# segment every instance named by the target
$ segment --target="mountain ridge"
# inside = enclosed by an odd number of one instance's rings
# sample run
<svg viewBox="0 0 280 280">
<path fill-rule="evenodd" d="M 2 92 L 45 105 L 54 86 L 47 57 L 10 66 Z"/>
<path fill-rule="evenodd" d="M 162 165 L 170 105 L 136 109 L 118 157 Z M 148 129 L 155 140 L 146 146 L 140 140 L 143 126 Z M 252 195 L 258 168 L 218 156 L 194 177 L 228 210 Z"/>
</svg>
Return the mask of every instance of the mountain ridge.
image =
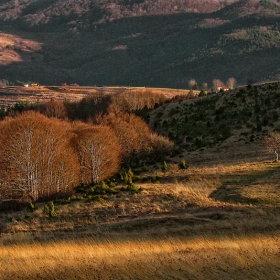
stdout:
<svg viewBox="0 0 280 280">
<path fill-rule="evenodd" d="M 258 0 L 206 1 L 194 1 L 180 0 L 170 3 L 170 1 L 123 1 L 119 0 L 113 1 L 81 1 L 63 0 L 50 2 L 18 0 L 19 1 L 1 1 L 0 6 L 0 18 L 2 33 L 0 37 L 0 55 L 6 64 L 0 63 L 1 78 L 12 80 L 33 80 L 46 84 L 77 83 L 83 85 L 122 85 L 145 86 L 187 87 L 190 79 L 195 78 L 199 83 L 206 82 L 211 86 L 212 79 L 217 78 L 224 80 L 234 76 L 240 84 L 244 84 L 249 78 L 258 81 L 274 80 L 279 78 L 278 55 L 280 38 L 279 27 L 279 1 Z M 24 43 L 19 44 L 17 39 L 8 44 L 2 39 L 6 36 L 15 36 L 23 41 L 31 40 L 41 48 L 27 52 Z M 8 55 L 19 59 L 4 59 Z M 235 36 L 244 32 L 243 36 Z"/>
</svg>

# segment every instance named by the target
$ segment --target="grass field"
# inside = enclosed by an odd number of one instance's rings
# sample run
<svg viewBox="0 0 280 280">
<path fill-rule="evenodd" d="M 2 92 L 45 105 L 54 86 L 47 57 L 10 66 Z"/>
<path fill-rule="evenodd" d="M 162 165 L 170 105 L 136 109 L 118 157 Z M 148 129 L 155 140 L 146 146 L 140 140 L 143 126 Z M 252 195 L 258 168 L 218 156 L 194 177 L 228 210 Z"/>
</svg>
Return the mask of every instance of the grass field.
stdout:
<svg viewBox="0 0 280 280">
<path fill-rule="evenodd" d="M 0 214 L 1 229 L 0 270 L 1 279 L 227 279 L 280 279 L 280 210 L 279 163 L 262 159 L 249 161 L 241 161 L 219 164 L 215 161 L 204 164 L 202 158 L 200 164 L 192 165 L 186 170 L 180 170 L 175 163 L 169 165 L 169 172 L 163 173 L 158 165 L 142 176 L 143 180 L 135 183 L 145 189 L 139 194 L 120 193 L 110 196 L 104 203 L 79 201 L 64 205 L 57 205 L 57 217 L 52 219 L 46 217 L 42 212 L 43 204 L 37 204 L 38 208 L 33 214 L 25 211 Z M 145 182 L 144 176 L 157 176 L 158 183 Z"/>
<path fill-rule="evenodd" d="M 81 242 L 66 242 L 42 244 L 5 246 L 0 248 L 0 260 L 2 265 L 0 269 L 1 279 L 106 279 L 280 279 L 280 266 L 279 237 L 257 237 L 221 238 L 215 239 L 204 236 L 192 239 L 178 238 L 173 238 L 149 240 L 128 240 L 99 242 L 95 240 L 88 240 Z"/>
</svg>

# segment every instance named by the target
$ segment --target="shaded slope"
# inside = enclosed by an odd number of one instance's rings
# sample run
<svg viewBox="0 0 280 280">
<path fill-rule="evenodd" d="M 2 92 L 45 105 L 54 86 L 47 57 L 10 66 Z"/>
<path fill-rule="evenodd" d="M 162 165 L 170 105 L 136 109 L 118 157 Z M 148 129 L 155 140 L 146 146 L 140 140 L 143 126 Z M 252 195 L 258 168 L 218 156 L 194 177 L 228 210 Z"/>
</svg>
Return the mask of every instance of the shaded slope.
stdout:
<svg viewBox="0 0 280 280">
<path fill-rule="evenodd" d="M 177 7 L 176 11 L 169 1 L 118 1 L 114 4 L 101 1 L 52 1 L 47 4 L 40 1 L 20 1 L 17 10 L 11 1 L 5 1 L 0 7 L 0 18 L 2 31 L 19 36 L 22 40 L 31 39 L 42 45 L 40 50 L 27 53 L 20 49 L 16 49 L 18 55 L 22 57 L 22 62 L 0 67 L 1 77 L 11 80 L 37 80 L 44 84 L 77 83 L 83 85 L 127 85 L 179 87 L 187 87 L 189 79 L 194 78 L 200 83 L 207 82 L 210 86 L 213 78 L 227 79 L 234 76 L 240 84 L 244 84 L 249 78 L 259 81 L 278 78 L 280 73 L 278 52 L 280 39 L 278 7 L 270 8 L 255 0 L 245 1 L 229 1 L 225 7 L 225 1 L 216 1 L 211 5 L 206 1 L 176 1 L 185 4 L 186 10 L 181 10 Z M 8 45 L 1 44 L 2 56 Z M 247 35 L 242 37 L 236 36 L 244 31 Z"/>
</svg>

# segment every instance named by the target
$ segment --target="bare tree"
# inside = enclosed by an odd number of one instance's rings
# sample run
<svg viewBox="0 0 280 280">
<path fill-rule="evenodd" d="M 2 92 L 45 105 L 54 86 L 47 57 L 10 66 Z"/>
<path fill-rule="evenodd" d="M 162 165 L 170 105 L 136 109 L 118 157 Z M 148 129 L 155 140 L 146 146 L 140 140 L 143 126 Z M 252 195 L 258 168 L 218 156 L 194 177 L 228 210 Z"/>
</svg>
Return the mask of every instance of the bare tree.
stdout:
<svg viewBox="0 0 280 280">
<path fill-rule="evenodd" d="M 30 195 L 35 200 L 41 197 L 48 196 L 62 192 L 69 192 L 78 182 L 78 162 L 76 156 L 71 147 L 69 140 L 70 138 L 65 129 L 67 123 L 61 123 L 55 120 L 51 120 L 41 114 L 29 111 L 14 119 L 7 119 L 2 122 L 0 127 L 1 131 L 0 136 L 0 165 L 1 187 L 6 188 L 9 195 L 21 196 Z"/>
<path fill-rule="evenodd" d="M 144 121 L 139 117 L 133 114 L 123 113 L 114 114 L 113 112 L 103 118 L 103 124 L 108 125 L 112 128 L 115 133 L 120 144 L 122 149 L 122 157 L 124 162 L 129 163 L 134 156 L 141 157 L 146 156 L 149 154 L 157 155 L 161 157 L 167 153 L 172 148 L 173 144 L 168 138 L 164 137 L 152 132 Z"/>
<path fill-rule="evenodd" d="M 155 104 L 164 102 L 167 98 L 162 94 L 156 93 L 151 90 L 150 90 L 144 89 L 146 90 L 128 90 L 120 94 L 115 96 L 112 100 L 113 102 L 113 106 L 118 108 L 121 112 L 133 112 L 133 111 L 142 109 L 146 106 L 148 108 L 154 108 Z"/>
<path fill-rule="evenodd" d="M 236 85 L 236 81 L 237 82 L 235 78 L 233 77 L 232 77 L 228 79 L 226 85 L 227 83 L 227 85 L 230 89 L 234 89 Z"/>
<path fill-rule="evenodd" d="M 265 143 L 268 150 L 268 152 L 272 152 L 275 153 L 275 161 L 277 161 L 279 160 L 279 156 L 280 138 L 280 132 L 273 131 L 275 132 L 270 132 L 265 139 Z"/>
<path fill-rule="evenodd" d="M 202 90 L 207 91 L 208 89 L 208 84 L 205 82 L 203 82 L 202 85 Z"/>
<path fill-rule="evenodd" d="M 87 124 L 77 122 L 73 124 L 73 131 L 74 135 L 72 141 L 75 150 L 78 156 L 80 165 L 81 175 L 81 179 L 83 183 L 97 183 L 108 178 L 118 171 L 120 164 L 120 156 L 121 148 L 115 135 L 113 131 L 109 127 L 103 126 L 95 126 Z"/>
<path fill-rule="evenodd" d="M 66 117 L 66 109 L 63 101 L 59 100 L 55 100 L 57 101 L 51 101 L 46 103 L 45 105 L 45 109 L 43 113 L 48 117 L 53 117 L 63 119 Z"/>
<path fill-rule="evenodd" d="M 213 89 L 216 91 L 218 91 L 218 87 L 222 86 L 225 84 L 219 79 L 213 79 Z"/>
<path fill-rule="evenodd" d="M 190 89 L 194 89 L 197 85 L 197 83 L 195 79 L 190 79 L 192 80 L 189 80 L 188 84 Z"/>
<path fill-rule="evenodd" d="M 115 113 L 111 113 L 104 117 L 103 124 L 111 127 L 115 134 L 121 147 L 121 152 L 123 161 L 124 160 L 129 159 L 134 153 L 138 153 L 141 149 L 141 146 L 138 138 L 138 134 L 131 123 L 130 124 L 127 118 L 128 118 L 129 114 L 120 112 L 116 114 Z"/>
<path fill-rule="evenodd" d="M 175 144 L 166 137 L 162 135 L 159 135 L 155 133 L 151 133 L 150 135 L 151 153 L 152 153 L 157 156 L 158 159 L 160 159 L 168 154 L 171 150 L 174 145 Z"/>
</svg>

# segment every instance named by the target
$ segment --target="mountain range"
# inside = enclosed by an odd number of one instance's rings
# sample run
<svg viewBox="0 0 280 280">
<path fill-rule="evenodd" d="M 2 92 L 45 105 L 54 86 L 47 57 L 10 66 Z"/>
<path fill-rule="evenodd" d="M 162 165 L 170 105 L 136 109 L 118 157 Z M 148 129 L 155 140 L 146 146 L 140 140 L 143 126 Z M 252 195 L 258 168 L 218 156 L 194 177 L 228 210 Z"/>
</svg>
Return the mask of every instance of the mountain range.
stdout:
<svg viewBox="0 0 280 280">
<path fill-rule="evenodd" d="M 44 84 L 51 84 L 108 85 L 147 86 L 185 88 L 189 86 L 189 81 L 194 79 L 199 87 L 204 83 L 211 87 L 213 79 L 220 80 L 225 83 L 227 79 L 234 77 L 239 85 L 247 84 L 248 80 L 258 82 L 278 80 L 280 76 L 280 0 L 218 0 L 214 1 L 206 0 L 153 0 L 52 0 L 48 1 L 38 0 L 0 0 L 0 78 L 12 81 L 34 81 Z"/>
</svg>

